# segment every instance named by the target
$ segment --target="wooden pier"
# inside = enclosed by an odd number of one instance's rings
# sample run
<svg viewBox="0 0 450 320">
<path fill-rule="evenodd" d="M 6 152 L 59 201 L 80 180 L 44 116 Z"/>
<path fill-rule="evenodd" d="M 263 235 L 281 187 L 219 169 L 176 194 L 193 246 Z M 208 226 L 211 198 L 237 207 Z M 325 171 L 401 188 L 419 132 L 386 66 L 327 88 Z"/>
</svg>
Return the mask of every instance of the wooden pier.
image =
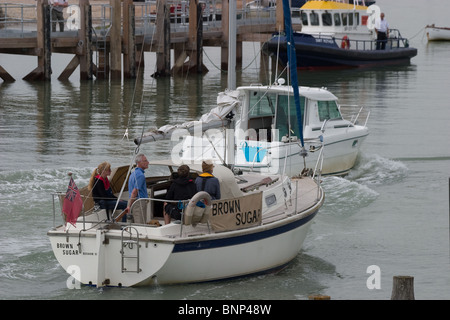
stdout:
<svg viewBox="0 0 450 320">
<path fill-rule="evenodd" d="M 52 29 L 51 9 L 46 0 L 37 0 L 35 9 L 36 15 L 36 26 L 34 30 L 26 30 L 19 33 L 11 31 L 10 26 L 0 27 L 0 53 L 19 55 L 32 55 L 37 57 L 37 67 L 24 76 L 24 80 L 50 80 L 52 72 L 51 61 L 52 53 L 64 53 L 72 56 L 62 73 L 58 76 L 58 80 L 67 80 L 79 66 L 80 80 L 135 78 L 137 70 L 144 57 L 143 52 L 147 51 L 156 52 L 157 63 L 155 76 L 164 76 L 187 72 L 204 73 L 208 71 L 203 62 L 203 46 L 221 46 L 221 69 L 226 70 L 228 63 L 228 14 L 229 2 L 234 0 L 223 0 L 214 7 L 211 6 L 211 0 L 206 3 L 198 0 L 180 1 L 161 0 L 135 3 L 131 0 L 119 0 L 103 1 L 102 14 L 103 22 L 99 23 L 93 13 L 96 0 L 80 0 L 71 7 L 78 21 L 75 30 L 65 30 L 59 33 Z M 236 62 L 239 67 L 242 61 L 242 41 L 266 42 L 272 33 L 283 28 L 282 5 L 280 0 L 271 12 L 264 10 L 264 16 L 254 16 L 259 11 L 250 11 L 246 5 L 246 0 L 238 1 L 241 5 L 238 15 L 237 36 Z M 0 61 L 0 77 L 6 82 L 15 80 Z M 169 60 L 174 49 L 174 64 Z M 4 21 L 8 21 L 8 13 L 3 13 L 5 17 Z M 268 60 L 267 56 L 260 55 L 262 59 Z"/>
</svg>

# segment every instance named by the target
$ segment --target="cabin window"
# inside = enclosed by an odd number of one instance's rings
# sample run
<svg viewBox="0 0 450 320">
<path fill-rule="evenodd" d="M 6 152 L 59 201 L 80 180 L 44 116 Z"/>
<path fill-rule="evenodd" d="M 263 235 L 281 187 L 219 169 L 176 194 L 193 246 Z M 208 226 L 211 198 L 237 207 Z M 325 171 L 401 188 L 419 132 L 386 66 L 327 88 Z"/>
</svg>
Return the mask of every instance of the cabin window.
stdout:
<svg viewBox="0 0 450 320">
<path fill-rule="evenodd" d="M 348 20 L 349 18 L 348 22 L 348 25 L 351 26 L 353 25 L 353 14 L 351 13 L 349 14 L 348 15 Z"/>
<path fill-rule="evenodd" d="M 355 13 L 355 21 L 356 23 L 354 24 L 359 25 L 360 25 L 359 13 Z"/>
<path fill-rule="evenodd" d="M 336 26 L 340 26 L 341 24 L 340 14 L 339 13 L 335 13 L 334 16 L 334 25 Z"/>
<path fill-rule="evenodd" d="M 338 120 L 342 119 L 342 117 L 338 108 L 336 101 L 318 101 L 318 107 L 319 119 L 320 121 L 331 120 Z"/>
<path fill-rule="evenodd" d="M 301 14 L 301 19 L 302 25 L 303 25 L 307 26 L 308 24 L 308 17 L 307 13 L 306 13 L 302 11 Z"/>
<path fill-rule="evenodd" d="M 322 16 L 322 22 L 323 26 L 332 26 L 332 17 L 330 13 L 323 13 Z"/>
<path fill-rule="evenodd" d="M 313 12 L 311 13 L 310 14 L 310 21 L 311 25 L 317 26 L 318 24 L 319 26 L 319 15 L 317 13 Z"/>
<path fill-rule="evenodd" d="M 299 136 L 299 129 L 298 125 L 297 114 L 294 97 L 292 96 L 278 95 L 278 105 L 276 117 L 276 129 L 278 129 L 279 137 L 280 141 L 283 136 L 289 136 L 289 131 L 291 136 Z M 305 103 L 305 98 L 301 96 L 300 99 L 300 104 L 302 116 L 301 117 L 301 123 L 303 124 L 304 111 Z"/>
<path fill-rule="evenodd" d="M 348 20 L 348 14 L 346 13 L 342 13 L 342 24 L 343 26 L 347 26 Z"/>
<path fill-rule="evenodd" d="M 268 116 L 272 116 L 275 114 L 276 94 L 269 94 L 265 92 L 253 92 L 250 97 L 250 104 L 249 117 L 251 118 L 255 117 Z"/>
</svg>

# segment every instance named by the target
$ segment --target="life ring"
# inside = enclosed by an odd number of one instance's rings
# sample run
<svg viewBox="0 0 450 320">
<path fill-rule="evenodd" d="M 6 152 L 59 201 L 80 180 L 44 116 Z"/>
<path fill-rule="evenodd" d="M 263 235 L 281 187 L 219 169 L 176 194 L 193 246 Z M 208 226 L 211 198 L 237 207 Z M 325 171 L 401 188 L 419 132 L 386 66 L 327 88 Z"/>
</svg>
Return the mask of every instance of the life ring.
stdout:
<svg viewBox="0 0 450 320">
<path fill-rule="evenodd" d="M 350 44 L 349 40 L 347 36 L 345 36 L 342 38 L 341 47 L 343 49 L 348 49 L 350 48 Z"/>
<path fill-rule="evenodd" d="M 191 224 L 195 226 L 198 223 L 206 223 L 209 218 L 210 214 L 212 210 L 212 201 L 211 197 L 208 193 L 204 191 L 200 191 L 193 196 L 190 200 L 184 211 L 184 224 L 189 225 Z M 204 204 L 204 207 L 197 206 L 199 201 Z"/>
</svg>

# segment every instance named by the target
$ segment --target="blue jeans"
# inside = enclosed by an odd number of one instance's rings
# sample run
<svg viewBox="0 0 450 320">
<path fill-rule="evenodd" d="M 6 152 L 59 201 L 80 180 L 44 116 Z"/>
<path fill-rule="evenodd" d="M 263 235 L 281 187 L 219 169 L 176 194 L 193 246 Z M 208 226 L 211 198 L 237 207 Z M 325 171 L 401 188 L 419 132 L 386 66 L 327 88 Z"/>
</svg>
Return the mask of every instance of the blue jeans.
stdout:
<svg viewBox="0 0 450 320">
<path fill-rule="evenodd" d="M 109 221 L 110 219 L 110 214 L 114 209 L 117 201 L 115 200 L 100 200 L 96 203 L 98 203 L 101 209 L 106 209 L 107 217 Z M 119 209 L 123 210 L 127 208 L 127 202 L 122 200 L 118 202 L 117 209 Z M 126 216 L 125 214 L 122 218 L 122 222 L 126 222 Z"/>
</svg>

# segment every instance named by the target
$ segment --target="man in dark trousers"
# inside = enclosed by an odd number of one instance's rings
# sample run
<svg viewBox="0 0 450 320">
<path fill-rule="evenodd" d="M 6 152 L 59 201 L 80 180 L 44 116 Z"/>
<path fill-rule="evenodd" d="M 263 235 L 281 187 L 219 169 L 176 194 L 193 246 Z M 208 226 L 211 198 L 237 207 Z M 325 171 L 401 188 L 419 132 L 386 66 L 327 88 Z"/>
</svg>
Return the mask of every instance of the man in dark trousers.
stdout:
<svg viewBox="0 0 450 320">
<path fill-rule="evenodd" d="M 383 18 L 385 17 L 384 13 L 380 13 L 380 20 L 378 24 L 376 25 L 375 30 L 377 34 L 377 40 L 376 49 L 379 50 L 383 50 L 385 49 L 387 40 L 389 36 L 389 26 L 388 22 Z"/>
</svg>

